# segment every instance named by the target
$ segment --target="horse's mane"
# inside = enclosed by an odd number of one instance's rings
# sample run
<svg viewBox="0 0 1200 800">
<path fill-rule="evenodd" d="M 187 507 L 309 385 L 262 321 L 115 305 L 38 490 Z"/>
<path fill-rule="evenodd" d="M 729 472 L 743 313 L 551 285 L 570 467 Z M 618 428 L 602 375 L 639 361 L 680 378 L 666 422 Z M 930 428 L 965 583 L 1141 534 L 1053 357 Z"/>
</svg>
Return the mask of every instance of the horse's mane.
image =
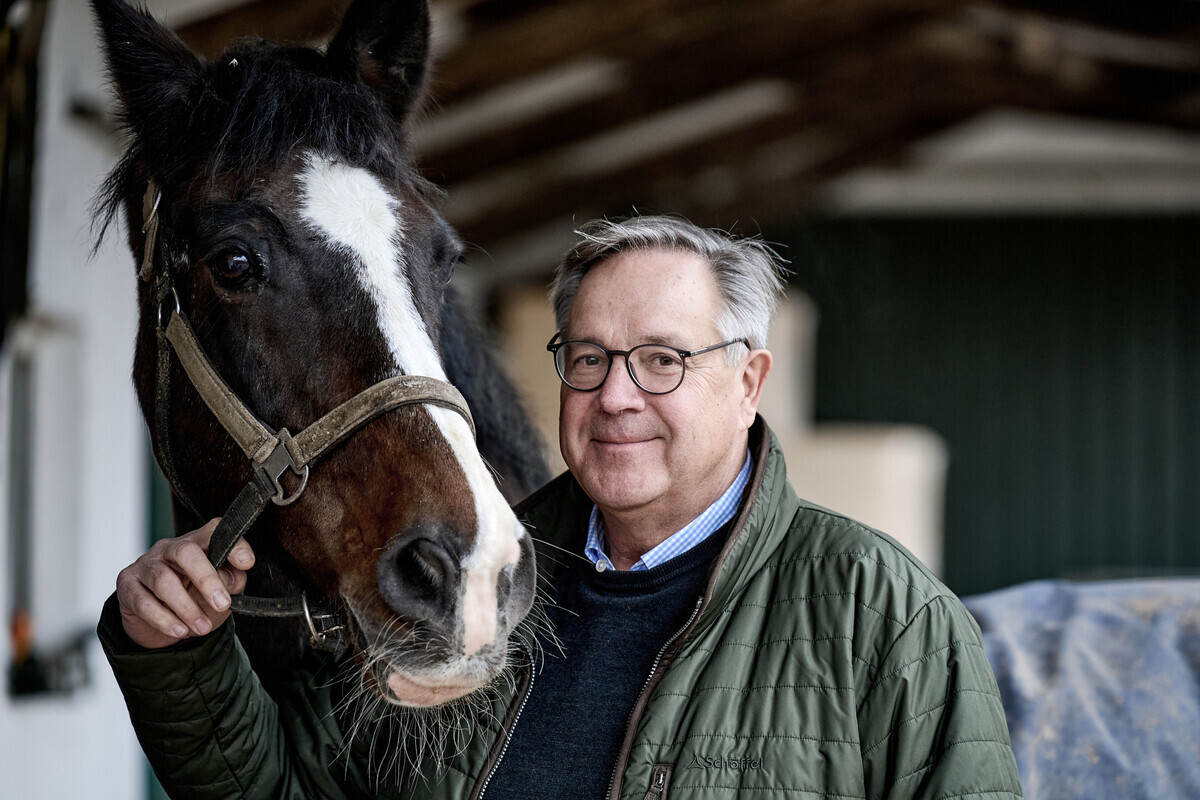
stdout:
<svg viewBox="0 0 1200 800">
<path fill-rule="evenodd" d="M 223 176 L 246 182 L 257 172 L 273 170 L 301 149 L 312 149 L 341 158 L 391 181 L 402 178 L 436 205 L 443 199 L 441 190 L 415 173 L 407 132 L 380 96 L 357 81 L 342 80 L 330 74 L 322 54 L 310 49 L 281 46 L 259 40 L 237 44 L 216 61 L 203 65 L 202 80 L 194 85 L 167 85 L 153 88 L 161 96 L 138 105 L 159 109 L 152 117 L 135 119 L 122 107 L 120 122 L 129 140 L 125 154 L 103 182 L 93 203 L 95 239 L 98 247 L 116 212 L 128 198 L 140 197 L 151 174 L 164 186 L 178 186 L 202 173 L 211 181 Z"/>
</svg>

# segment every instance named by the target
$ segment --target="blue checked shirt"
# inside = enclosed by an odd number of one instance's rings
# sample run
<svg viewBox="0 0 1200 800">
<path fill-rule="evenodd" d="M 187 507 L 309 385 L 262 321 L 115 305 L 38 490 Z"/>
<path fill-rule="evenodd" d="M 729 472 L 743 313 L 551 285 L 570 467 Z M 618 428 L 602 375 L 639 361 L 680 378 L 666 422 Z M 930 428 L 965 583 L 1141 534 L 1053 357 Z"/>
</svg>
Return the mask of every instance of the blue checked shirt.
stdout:
<svg viewBox="0 0 1200 800">
<path fill-rule="evenodd" d="M 743 466 L 728 489 L 711 505 L 689 524 L 647 552 L 631 567 L 630 571 L 648 570 L 686 552 L 706 539 L 729 521 L 735 515 L 743 492 L 748 482 L 752 468 L 752 460 L 748 449 Z M 590 515 L 585 552 L 586 557 L 595 565 L 597 571 L 616 569 L 604 551 L 605 537 L 603 518 L 598 508 L 594 506 Z"/>
</svg>

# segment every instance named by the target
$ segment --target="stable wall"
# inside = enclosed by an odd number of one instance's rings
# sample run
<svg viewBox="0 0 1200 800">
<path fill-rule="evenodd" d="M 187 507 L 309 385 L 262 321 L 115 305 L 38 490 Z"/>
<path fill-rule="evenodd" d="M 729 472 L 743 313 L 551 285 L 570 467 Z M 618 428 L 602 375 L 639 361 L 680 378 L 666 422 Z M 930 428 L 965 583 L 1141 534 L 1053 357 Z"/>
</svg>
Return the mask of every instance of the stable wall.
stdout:
<svg viewBox="0 0 1200 800">
<path fill-rule="evenodd" d="M 102 97 L 100 64 L 86 2 L 51 2 L 40 64 L 40 87 L 30 264 L 30 316 L 9 329 L 0 364 L 0 484 L 9 489 L 0 494 L 0 558 L 8 567 L 0 573 L 0 596 L 9 599 L 19 576 L 31 589 L 35 648 L 46 653 L 83 632 L 89 675 L 85 686 L 69 694 L 37 695 L 16 699 L 0 691 L 0 797 L 27 800 L 75 797 L 122 800 L 144 796 L 143 762 L 121 698 L 92 633 L 103 600 L 113 589 L 117 572 L 144 548 L 145 440 L 129 377 L 135 324 L 134 269 L 119 227 L 114 228 L 105 247 L 92 259 L 88 209 L 91 196 L 117 154 L 115 138 L 101 127 L 70 115 L 72 99 Z M 13 474 L 14 374 L 18 361 L 26 365 L 32 401 L 31 417 L 15 423 L 29 434 L 32 447 L 27 475 L 32 550 L 29 564 L 13 564 Z M 7 668 L 12 656 L 10 637 L 0 637 L 0 662 Z"/>
<path fill-rule="evenodd" d="M 1193 213 L 1146 213 L 869 217 L 807 222 L 773 238 L 787 242 L 798 284 L 813 295 L 822 311 L 817 343 L 815 418 L 820 423 L 910 422 L 932 429 L 947 442 L 944 579 L 959 594 L 972 594 L 1035 579 L 1059 577 L 1122 577 L 1200 572 L 1200 317 L 1196 314 L 1200 296 L 1200 217 Z"/>
</svg>

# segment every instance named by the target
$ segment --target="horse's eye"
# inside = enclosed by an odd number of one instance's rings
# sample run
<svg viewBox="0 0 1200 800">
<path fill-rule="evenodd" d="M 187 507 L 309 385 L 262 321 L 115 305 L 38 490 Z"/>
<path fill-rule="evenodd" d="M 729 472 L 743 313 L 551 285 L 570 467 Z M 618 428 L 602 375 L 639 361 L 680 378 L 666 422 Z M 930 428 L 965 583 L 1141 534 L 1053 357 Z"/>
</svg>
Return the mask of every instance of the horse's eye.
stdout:
<svg viewBox="0 0 1200 800">
<path fill-rule="evenodd" d="M 214 253 L 208 260 L 208 264 L 214 275 L 222 284 L 231 288 L 241 287 L 253 277 L 255 270 L 255 262 L 252 256 L 239 248 L 225 248 Z"/>
</svg>

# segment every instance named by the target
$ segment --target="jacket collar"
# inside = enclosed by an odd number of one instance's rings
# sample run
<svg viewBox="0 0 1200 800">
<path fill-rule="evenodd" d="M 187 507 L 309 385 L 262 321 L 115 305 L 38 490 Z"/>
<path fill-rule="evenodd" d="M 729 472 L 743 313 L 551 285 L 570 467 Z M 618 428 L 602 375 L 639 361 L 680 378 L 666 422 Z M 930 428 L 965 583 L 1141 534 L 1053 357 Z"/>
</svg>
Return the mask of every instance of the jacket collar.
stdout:
<svg viewBox="0 0 1200 800">
<path fill-rule="evenodd" d="M 761 416 L 757 416 L 749 432 L 749 444 L 754 460 L 754 468 L 741 505 L 723 549 L 713 562 L 705 594 L 704 610 L 715 604 L 718 608 L 759 570 L 779 544 L 799 502 L 787 482 L 785 464 L 779 443 Z M 591 501 L 569 472 L 564 472 L 517 505 L 515 511 L 534 539 L 542 582 L 552 581 L 564 559 L 582 555 Z M 697 624 L 703 624 L 707 615 L 703 610 Z"/>
<path fill-rule="evenodd" d="M 754 459 L 754 469 L 742 503 L 724 548 L 712 564 L 701 613 L 695 626 L 702 629 L 713 617 L 712 609 L 720 609 L 752 579 L 757 576 L 783 541 L 800 502 L 787 480 L 786 467 L 780 443 L 760 414 L 750 430 L 750 444 Z"/>
</svg>

